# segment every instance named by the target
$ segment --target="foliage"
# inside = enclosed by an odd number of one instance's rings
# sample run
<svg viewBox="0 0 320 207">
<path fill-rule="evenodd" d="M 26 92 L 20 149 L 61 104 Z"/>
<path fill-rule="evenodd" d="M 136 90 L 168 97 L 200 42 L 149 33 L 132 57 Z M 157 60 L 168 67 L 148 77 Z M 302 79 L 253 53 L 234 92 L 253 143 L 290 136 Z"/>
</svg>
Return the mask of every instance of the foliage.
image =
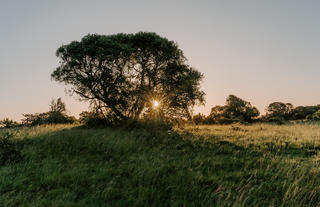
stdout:
<svg viewBox="0 0 320 207">
<path fill-rule="evenodd" d="M 25 125 L 30 125 L 32 126 L 46 124 L 59 124 L 68 123 L 72 124 L 72 123 L 76 122 L 76 118 L 72 116 L 69 116 L 65 114 L 56 112 L 46 112 L 44 113 L 26 114 L 22 114 L 24 117 L 24 119 L 22 119 L 22 123 Z"/>
<path fill-rule="evenodd" d="M 73 116 L 68 116 L 67 114 L 56 112 L 48 112 L 48 116 L 47 121 L 48 124 L 62 124 L 67 123 L 71 124 L 76 122 L 76 118 Z"/>
<path fill-rule="evenodd" d="M 47 124 L 48 114 L 46 113 L 36 113 L 34 114 L 22 114 L 24 117 L 24 119 L 22 119 L 22 124 L 26 125 L 30 125 L 33 126 L 38 125 Z"/>
<path fill-rule="evenodd" d="M 79 122 L 83 124 L 88 127 L 101 127 L 110 125 L 110 124 L 107 119 L 107 118 L 103 116 L 103 114 L 96 112 L 84 111 L 79 114 Z"/>
<path fill-rule="evenodd" d="M 239 98 L 234 95 L 229 95 L 226 100 L 226 105 L 222 106 L 216 106 L 211 109 L 211 112 L 208 118 L 208 119 L 212 121 L 207 121 L 212 123 L 227 124 L 237 122 L 242 122 L 240 123 L 248 122 L 252 122 L 254 118 L 259 116 L 259 112 L 257 108 L 253 106 L 248 102 Z"/>
<path fill-rule="evenodd" d="M 20 126 L 18 123 L 8 118 L 4 118 L 6 119 L 0 120 L 0 127 L 3 126 L 1 127 L 7 128 L 11 128 L 15 127 Z"/>
<path fill-rule="evenodd" d="M 4 133 L 0 133 L 0 166 L 3 165 L 10 163 L 13 163 L 17 161 L 21 158 L 21 156 L 20 152 L 16 149 L 16 145 L 15 144 L 12 140 L 13 134 L 9 132 L 2 132 Z"/>
<path fill-rule="evenodd" d="M 313 106 L 299 106 L 293 109 L 292 114 L 293 119 L 297 119 L 295 120 L 302 119 L 307 119 L 305 118 L 309 115 L 312 115 L 313 114 L 319 110 L 320 110 L 320 105 L 317 105 Z"/>
<path fill-rule="evenodd" d="M 251 103 L 237 97 L 233 95 L 229 95 L 227 99 L 226 98 L 225 113 L 226 117 L 230 119 L 238 119 L 242 122 L 251 122 L 253 118 L 259 116 L 260 113 L 259 112 L 257 108 L 251 105 Z"/>
<path fill-rule="evenodd" d="M 320 120 L 320 110 L 319 110 L 316 112 L 312 115 L 313 120 Z"/>
<path fill-rule="evenodd" d="M 193 116 L 192 119 L 192 120 L 196 125 L 201 124 L 203 124 L 205 122 L 206 116 L 200 113 L 198 113 L 198 114 Z"/>
<path fill-rule="evenodd" d="M 307 120 L 311 120 L 318 121 L 320 120 L 320 110 L 317 111 L 311 115 L 312 114 L 308 114 L 306 117 Z"/>
<path fill-rule="evenodd" d="M 56 99 L 58 100 L 53 99 L 51 100 L 50 107 L 50 112 L 61 113 L 59 114 L 66 113 L 66 105 L 63 101 L 62 103 L 62 99 L 60 98 Z"/>
<path fill-rule="evenodd" d="M 134 34 L 98 35 L 97 34 L 84 36 L 80 42 L 74 41 L 67 45 L 61 46 L 56 53 L 60 60 L 60 65 L 51 75 L 54 80 L 65 83 L 72 87 L 71 91 L 79 95 L 82 99 L 91 101 L 106 115 L 115 123 L 119 121 L 130 119 L 139 119 L 148 111 L 152 108 L 152 101 L 157 99 L 160 103 L 162 112 L 166 118 L 176 118 L 185 117 L 190 118 L 190 112 L 195 104 L 204 103 L 204 92 L 200 90 L 200 82 L 203 76 L 201 73 L 186 64 L 186 59 L 176 43 L 160 36 L 154 33 L 142 32 Z"/>
<path fill-rule="evenodd" d="M 290 103 L 275 102 L 270 104 L 269 105 L 266 110 L 266 115 L 261 118 L 262 121 L 271 122 L 278 122 L 278 121 L 282 122 L 290 120 L 301 120 L 305 119 L 310 120 L 318 120 L 318 118 L 319 114 L 316 112 L 320 110 L 320 105 L 308 106 L 301 106 L 295 107 Z"/>
<path fill-rule="evenodd" d="M 280 125 L 284 124 L 289 121 L 283 117 L 279 116 L 271 116 L 269 117 L 264 117 L 263 116 L 262 121 L 274 123 Z"/>
<path fill-rule="evenodd" d="M 292 118 L 291 117 L 293 112 L 293 105 L 290 103 L 274 102 L 270 104 L 269 104 L 267 108 L 266 109 L 266 117 L 267 119 L 280 118 L 288 120 Z"/>
<path fill-rule="evenodd" d="M 32 126 L 46 124 L 62 124 L 69 123 L 71 124 L 76 122 L 76 118 L 73 116 L 68 116 L 66 112 L 66 108 L 65 103 L 62 102 L 61 98 L 56 99 L 58 100 L 52 100 L 50 104 L 50 111 L 42 113 L 28 114 L 22 114 L 25 118 L 21 120 L 24 125 L 30 125 Z"/>
</svg>

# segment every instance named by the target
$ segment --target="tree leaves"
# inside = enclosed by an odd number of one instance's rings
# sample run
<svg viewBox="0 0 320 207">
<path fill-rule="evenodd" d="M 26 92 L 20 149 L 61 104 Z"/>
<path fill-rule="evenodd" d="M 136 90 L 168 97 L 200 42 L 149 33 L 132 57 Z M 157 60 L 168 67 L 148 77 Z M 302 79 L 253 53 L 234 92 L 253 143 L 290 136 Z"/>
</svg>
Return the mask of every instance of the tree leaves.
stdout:
<svg viewBox="0 0 320 207">
<path fill-rule="evenodd" d="M 60 61 L 60 66 L 53 72 L 51 76 L 54 80 L 65 83 L 72 87 L 72 91 L 79 95 L 83 99 L 99 103 L 100 110 L 105 112 L 114 116 L 115 120 L 121 120 L 133 118 L 137 119 L 144 113 L 148 112 L 150 100 L 157 97 L 161 99 L 161 109 L 164 116 L 171 117 L 190 117 L 190 112 L 194 105 L 204 103 L 204 92 L 200 90 L 200 85 L 203 75 L 195 69 L 186 64 L 186 59 L 176 43 L 160 36 L 155 33 L 140 32 L 135 34 L 97 35 L 99 34 L 88 35 L 82 38 L 81 42 L 74 41 L 67 45 L 63 45 L 57 50 L 56 54 Z"/>
</svg>

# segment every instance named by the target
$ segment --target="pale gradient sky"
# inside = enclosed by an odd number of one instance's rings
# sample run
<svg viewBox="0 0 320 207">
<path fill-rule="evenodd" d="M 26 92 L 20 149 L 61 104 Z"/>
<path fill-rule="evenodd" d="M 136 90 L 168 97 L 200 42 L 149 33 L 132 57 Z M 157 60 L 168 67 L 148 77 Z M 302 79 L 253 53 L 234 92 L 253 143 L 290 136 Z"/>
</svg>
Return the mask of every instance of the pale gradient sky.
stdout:
<svg viewBox="0 0 320 207">
<path fill-rule="evenodd" d="M 320 52 L 320 1 L 310 0 L 240 0 L 200 1 L 188 0 L 134 1 L 56 0 L 52 1 L 38 0 L 0 0 L 0 119 L 7 117 L 17 120 L 22 118 L 21 113 L 47 112 L 50 99 L 60 97 L 66 102 L 68 110 L 74 115 L 78 115 L 81 111 L 87 109 L 87 105 L 79 102 L 74 98 L 65 94 L 65 85 L 50 81 L 50 75 L 59 63 L 54 53 L 58 47 L 73 40 L 79 40 L 88 33 L 108 34 L 121 33 L 135 33 L 139 31 L 152 31 L 178 43 L 188 59 L 190 64 L 206 75 L 201 88 L 206 92 L 206 106 L 196 108 L 196 112 L 209 113 L 212 106 L 224 104 L 226 97 L 231 93 L 253 103 L 262 113 L 268 104 L 275 101 L 290 102 L 296 105 L 310 105 L 320 103 L 318 92 L 320 88 Z"/>
</svg>

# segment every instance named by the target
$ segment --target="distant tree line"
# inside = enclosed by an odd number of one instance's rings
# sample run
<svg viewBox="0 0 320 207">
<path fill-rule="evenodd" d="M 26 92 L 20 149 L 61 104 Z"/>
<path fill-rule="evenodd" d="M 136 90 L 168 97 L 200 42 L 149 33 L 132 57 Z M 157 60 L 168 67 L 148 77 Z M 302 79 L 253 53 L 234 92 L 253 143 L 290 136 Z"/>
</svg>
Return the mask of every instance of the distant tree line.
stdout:
<svg viewBox="0 0 320 207">
<path fill-rule="evenodd" d="M 207 116 L 200 114 L 194 115 L 192 120 L 196 124 L 219 124 L 242 123 L 265 122 L 272 122 L 280 124 L 292 120 L 320 120 L 320 105 L 310 106 L 299 106 L 295 107 L 290 103 L 274 102 L 268 105 L 266 109 L 266 114 L 262 116 L 259 116 L 260 114 L 259 110 L 255 107 L 251 105 L 251 103 L 235 96 L 236 95 L 229 95 L 226 100 L 226 104 L 222 106 L 217 105 L 212 108 L 210 114 Z"/>
<path fill-rule="evenodd" d="M 259 110 L 249 102 L 242 99 L 234 95 L 228 95 L 225 105 L 221 106 L 219 105 L 212 107 L 210 115 L 197 114 L 192 117 L 192 122 L 196 124 L 221 124 L 244 123 L 264 122 L 281 124 L 293 120 L 320 121 L 320 105 L 308 106 L 300 106 L 294 107 L 291 103 L 273 102 L 266 107 L 266 114 L 261 116 Z M 79 118 L 77 119 L 73 116 L 68 115 L 67 112 L 65 103 L 59 98 L 57 99 L 53 99 L 50 103 L 48 112 L 29 114 L 23 114 L 24 117 L 20 123 L 6 118 L 0 121 L 0 127 L 9 128 L 23 126 L 33 126 L 47 124 L 68 124 L 79 123 L 91 127 L 101 126 L 100 127 L 113 125 L 112 120 L 98 109 L 100 107 L 91 106 L 89 111 L 84 111 L 79 114 Z M 180 121 L 188 121 L 185 119 Z"/>
<path fill-rule="evenodd" d="M 283 120 L 281 121 L 296 120 L 305 120 L 303 119 L 310 120 L 320 120 L 320 103 L 319 105 L 309 106 L 299 106 L 295 107 L 290 103 L 275 102 L 270 104 L 269 104 L 267 108 L 266 109 L 266 115 L 260 118 L 264 121 Z"/>
<path fill-rule="evenodd" d="M 77 119 L 73 116 L 68 115 L 66 105 L 61 98 L 56 99 L 52 99 L 49 105 L 49 111 L 40 113 L 28 114 L 22 114 L 24 118 L 20 122 L 14 121 L 8 118 L 3 118 L 5 119 L 0 120 L 0 127 L 9 128 L 19 127 L 26 126 L 33 126 L 51 124 L 72 124 L 76 123 L 91 127 L 101 127 L 108 126 L 112 125 L 112 120 L 100 111 L 99 108 L 94 105 L 90 105 L 89 111 L 84 111 L 79 114 L 79 118 Z"/>
<path fill-rule="evenodd" d="M 75 117 L 73 116 L 69 116 L 67 113 L 66 106 L 64 102 L 62 102 L 61 98 L 57 98 L 59 99 L 54 100 L 56 99 L 51 100 L 49 107 L 49 111 L 47 112 L 31 114 L 21 114 L 25 117 L 21 120 L 21 124 L 8 118 L 1 120 L 0 121 L 0 126 L 7 128 L 9 128 L 21 126 L 31 126 L 47 124 L 64 124 L 68 123 L 71 124 L 76 122 L 77 121 Z"/>
<path fill-rule="evenodd" d="M 50 104 L 49 112 L 30 114 L 23 114 L 24 118 L 23 120 L 22 118 L 22 124 L 24 125 L 28 125 L 35 126 L 33 125 L 52 124 L 75 123 L 76 119 L 76 118 L 72 116 L 67 115 L 67 113 L 66 106 L 64 102 L 62 102 L 61 98 L 56 99 L 58 100 L 53 99 Z"/>
</svg>

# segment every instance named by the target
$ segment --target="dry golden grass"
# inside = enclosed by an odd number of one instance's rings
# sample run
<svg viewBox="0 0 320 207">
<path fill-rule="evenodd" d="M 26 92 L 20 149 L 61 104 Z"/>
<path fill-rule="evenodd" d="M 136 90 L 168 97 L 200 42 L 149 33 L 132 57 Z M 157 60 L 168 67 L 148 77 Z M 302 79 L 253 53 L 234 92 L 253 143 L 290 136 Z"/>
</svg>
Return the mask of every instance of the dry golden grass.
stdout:
<svg viewBox="0 0 320 207">
<path fill-rule="evenodd" d="M 254 144 L 273 143 L 278 145 L 282 145 L 287 142 L 293 145 L 320 145 L 320 124 L 314 123 L 307 124 L 302 124 L 280 125 L 265 124 L 243 125 L 212 125 L 190 126 L 185 127 L 184 130 L 205 139 L 209 141 L 227 141 L 238 144 L 242 146 L 246 146 Z"/>
</svg>

